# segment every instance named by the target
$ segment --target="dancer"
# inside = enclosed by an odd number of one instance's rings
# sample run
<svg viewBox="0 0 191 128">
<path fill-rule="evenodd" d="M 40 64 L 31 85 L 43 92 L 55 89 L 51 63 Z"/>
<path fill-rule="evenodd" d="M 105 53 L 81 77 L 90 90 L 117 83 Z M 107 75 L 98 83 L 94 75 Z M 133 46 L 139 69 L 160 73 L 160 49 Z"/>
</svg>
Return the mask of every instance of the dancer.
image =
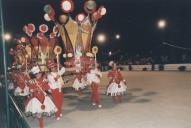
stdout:
<svg viewBox="0 0 191 128">
<path fill-rule="evenodd" d="M 73 85 L 74 86 L 72 86 L 79 95 L 82 95 L 82 91 L 81 90 L 85 88 L 87 86 L 87 82 L 85 80 L 83 75 L 80 71 L 76 71 L 75 78 Z"/>
<path fill-rule="evenodd" d="M 50 86 L 52 97 L 53 101 L 58 109 L 58 110 L 55 114 L 57 120 L 61 120 L 60 119 L 62 116 L 62 112 L 63 96 L 62 89 L 63 83 L 60 81 L 62 80 L 61 75 L 63 75 L 65 73 L 65 69 L 63 66 L 58 72 L 57 65 L 54 61 L 55 60 L 48 60 L 47 65 L 50 70 L 50 72 L 47 77 L 49 86 Z"/>
<path fill-rule="evenodd" d="M 17 96 L 25 96 L 29 95 L 29 88 L 27 84 L 27 82 L 29 79 L 28 75 L 22 72 L 18 72 L 20 73 L 15 73 L 15 75 L 14 75 L 16 79 L 16 83 L 17 87 L 15 88 L 14 95 Z"/>
<path fill-rule="evenodd" d="M 96 64 L 95 67 L 95 69 L 91 69 L 89 73 L 87 73 L 87 80 L 91 87 L 91 93 L 92 93 L 91 97 L 91 101 L 93 106 L 97 105 L 100 109 L 102 106 L 100 103 L 99 89 L 100 83 L 100 78 L 102 77 L 102 73 L 101 72 L 98 68 L 98 64 Z"/>
<path fill-rule="evenodd" d="M 46 90 L 50 89 L 47 82 L 43 79 L 43 74 L 40 70 L 38 66 L 34 66 L 31 70 L 32 75 L 34 75 L 34 79 L 30 80 L 29 83 L 30 84 L 29 87 L 30 93 L 31 93 L 28 99 L 25 103 L 25 112 L 31 115 L 36 116 L 39 120 L 40 128 L 44 128 L 43 114 L 44 115 L 49 116 L 57 112 L 57 109 L 53 102 L 50 98 L 45 91 Z"/>
<path fill-rule="evenodd" d="M 110 67 L 111 65 L 112 69 L 108 74 L 109 82 L 106 93 L 108 93 L 106 94 L 112 96 L 113 100 L 118 100 L 120 103 L 122 100 L 122 96 L 125 94 L 127 86 L 125 85 L 127 84 L 125 80 L 124 80 L 122 75 L 119 69 L 117 69 L 117 67 L 116 62 L 115 64 L 112 60 L 109 64 Z"/>
</svg>

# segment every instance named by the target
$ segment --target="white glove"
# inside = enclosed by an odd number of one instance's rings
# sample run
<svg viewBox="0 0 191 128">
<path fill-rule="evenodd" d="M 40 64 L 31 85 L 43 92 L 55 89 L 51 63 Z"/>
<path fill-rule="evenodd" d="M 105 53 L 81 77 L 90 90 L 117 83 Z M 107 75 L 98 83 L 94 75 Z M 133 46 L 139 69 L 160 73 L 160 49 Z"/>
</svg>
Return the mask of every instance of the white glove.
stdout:
<svg viewBox="0 0 191 128">
<path fill-rule="evenodd" d="M 66 68 L 62 67 L 58 74 L 61 75 L 63 75 L 65 73 L 65 69 Z"/>
</svg>

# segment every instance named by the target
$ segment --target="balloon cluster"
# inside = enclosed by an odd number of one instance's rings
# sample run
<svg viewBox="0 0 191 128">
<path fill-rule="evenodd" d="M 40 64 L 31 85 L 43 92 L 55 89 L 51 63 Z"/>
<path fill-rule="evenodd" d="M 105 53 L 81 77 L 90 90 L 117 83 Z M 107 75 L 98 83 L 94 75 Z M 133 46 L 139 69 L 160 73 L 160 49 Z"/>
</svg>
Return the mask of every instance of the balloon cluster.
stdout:
<svg viewBox="0 0 191 128">
<path fill-rule="evenodd" d="M 36 28 L 34 24 L 30 23 L 28 24 L 23 27 L 23 31 L 30 37 L 32 37 L 34 32 L 35 32 Z M 41 24 L 39 27 L 39 31 L 36 36 L 37 36 L 37 38 L 41 39 L 45 36 L 45 32 L 46 34 L 49 30 L 49 27 L 45 24 Z M 54 37 L 59 36 L 58 29 L 56 26 L 54 26 L 52 31 L 49 35 L 50 38 L 56 38 Z"/>
<path fill-rule="evenodd" d="M 95 22 L 102 18 L 102 16 L 106 14 L 106 8 L 104 6 L 100 6 L 97 10 L 97 6 L 95 1 L 93 0 L 87 0 L 84 4 L 84 10 L 88 16 L 90 16 L 91 21 L 94 22 Z M 61 0 L 61 7 L 63 14 L 59 16 L 59 18 L 58 19 L 61 24 L 66 24 L 69 19 L 69 17 L 70 16 L 66 15 L 74 11 L 74 2 L 71 0 Z M 47 21 L 55 21 L 55 11 L 51 5 L 49 4 L 44 6 L 44 13 L 45 11 L 44 19 Z M 75 18 L 76 21 L 78 22 L 82 22 L 84 21 L 86 17 L 85 13 L 79 13 Z"/>
</svg>

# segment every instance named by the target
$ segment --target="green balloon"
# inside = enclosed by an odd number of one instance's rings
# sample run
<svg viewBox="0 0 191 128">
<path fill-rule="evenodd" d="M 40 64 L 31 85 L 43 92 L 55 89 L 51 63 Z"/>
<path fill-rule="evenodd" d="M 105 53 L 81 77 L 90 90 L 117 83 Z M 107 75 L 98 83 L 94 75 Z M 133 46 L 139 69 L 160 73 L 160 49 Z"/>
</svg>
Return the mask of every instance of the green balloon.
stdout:
<svg viewBox="0 0 191 128">
<path fill-rule="evenodd" d="M 51 13 L 51 9 L 49 5 L 45 5 L 44 8 L 44 12 L 48 14 Z"/>
<path fill-rule="evenodd" d="M 66 15 L 60 15 L 59 20 L 61 21 L 59 22 L 66 23 L 68 19 L 68 16 Z"/>
<path fill-rule="evenodd" d="M 88 9 L 90 10 L 94 9 L 95 5 L 95 2 L 93 1 L 88 1 L 87 6 Z"/>
</svg>

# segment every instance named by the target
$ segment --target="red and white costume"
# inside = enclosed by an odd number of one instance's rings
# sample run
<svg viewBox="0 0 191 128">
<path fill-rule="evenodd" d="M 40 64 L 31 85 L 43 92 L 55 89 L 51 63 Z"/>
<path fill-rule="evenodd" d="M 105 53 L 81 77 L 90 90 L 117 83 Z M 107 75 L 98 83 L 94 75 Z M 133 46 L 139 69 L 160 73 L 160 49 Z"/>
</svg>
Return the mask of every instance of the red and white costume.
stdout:
<svg viewBox="0 0 191 128">
<path fill-rule="evenodd" d="M 87 73 L 87 80 L 88 82 L 91 86 L 92 95 L 91 97 L 92 105 L 98 105 L 98 107 L 102 107 L 100 104 L 99 89 L 100 79 L 102 76 L 101 72 L 96 68 L 97 69 L 91 69 L 89 73 Z"/>
<path fill-rule="evenodd" d="M 51 90 L 52 98 L 54 103 L 58 109 L 59 110 L 55 113 L 56 115 L 57 120 L 59 120 L 62 115 L 62 110 L 63 98 L 62 87 L 63 86 L 61 81 L 59 80 L 62 79 L 61 76 L 62 75 L 65 73 L 65 69 L 63 66 L 59 72 L 50 72 L 47 77 L 48 81 L 48 84 Z M 53 64 L 50 66 L 55 66 L 57 65 L 53 65 Z"/>
<path fill-rule="evenodd" d="M 123 78 L 121 73 L 120 70 L 116 69 L 112 69 L 108 74 L 109 81 L 109 85 L 108 85 L 106 93 L 108 94 L 106 95 L 116 96 L 120 96 L 124 94 L 125 94 L 127 88 L 126 83 L 126 82 Z"/>
<path fill-rule="evenodd" d="M 54 113 L 58 110 L 53 102 L 50 98 L 46 93 L 45 90 L 49 90 L 50 88 L 47 82 L 41 78 L 39 79 L 34 79 L 29 81 L 29 88 L 30 94 L 29 98 L 25 103 L 25 112 L 34 115 L 38 115 L 36 116 L 41 117 L 43 115 L 47 115 L 49 116 Z"/>
<path fill-rule="evenodd" d="M 29 88 L 27 84 L 27 83 L 29 79 L 29 77 L 26 77 L 28 76 L 23 73 L 21 72 L 15 75 L 16 79 L 16 83 L 17 87 L 15 88 L 14 95 L 17 96 L 25 96 L 29 95 Z"/>
<path fill-rule="evenodd" d="M 30 113 L 34 115 L 37 114 L 43 114 L 43 115 L 45 114 L 50 115 L 56 112 L 57 110 L 57 109 L 53 102 L 50 98 L 44 91 L 49 89 L 48 83 L 44 81 L 42 80 L 44 79 L 35 79 L 34 81 L 30 81 L 30 85 L 29 88 L 31 93 L 29 99 L 27 103 L 26 102 L 25 111 L 26 113 Z"/>
<path fill-rule="evenodd" d="M 85 88 L 87 86 L 87 82 L 85 80 L 83 76 L 80 72 L 77 72 L 75 78 L 74 82 L 72 87 L 76 90 L 74 91 L 80 91 L 80 90 Z"/>
</svg>

